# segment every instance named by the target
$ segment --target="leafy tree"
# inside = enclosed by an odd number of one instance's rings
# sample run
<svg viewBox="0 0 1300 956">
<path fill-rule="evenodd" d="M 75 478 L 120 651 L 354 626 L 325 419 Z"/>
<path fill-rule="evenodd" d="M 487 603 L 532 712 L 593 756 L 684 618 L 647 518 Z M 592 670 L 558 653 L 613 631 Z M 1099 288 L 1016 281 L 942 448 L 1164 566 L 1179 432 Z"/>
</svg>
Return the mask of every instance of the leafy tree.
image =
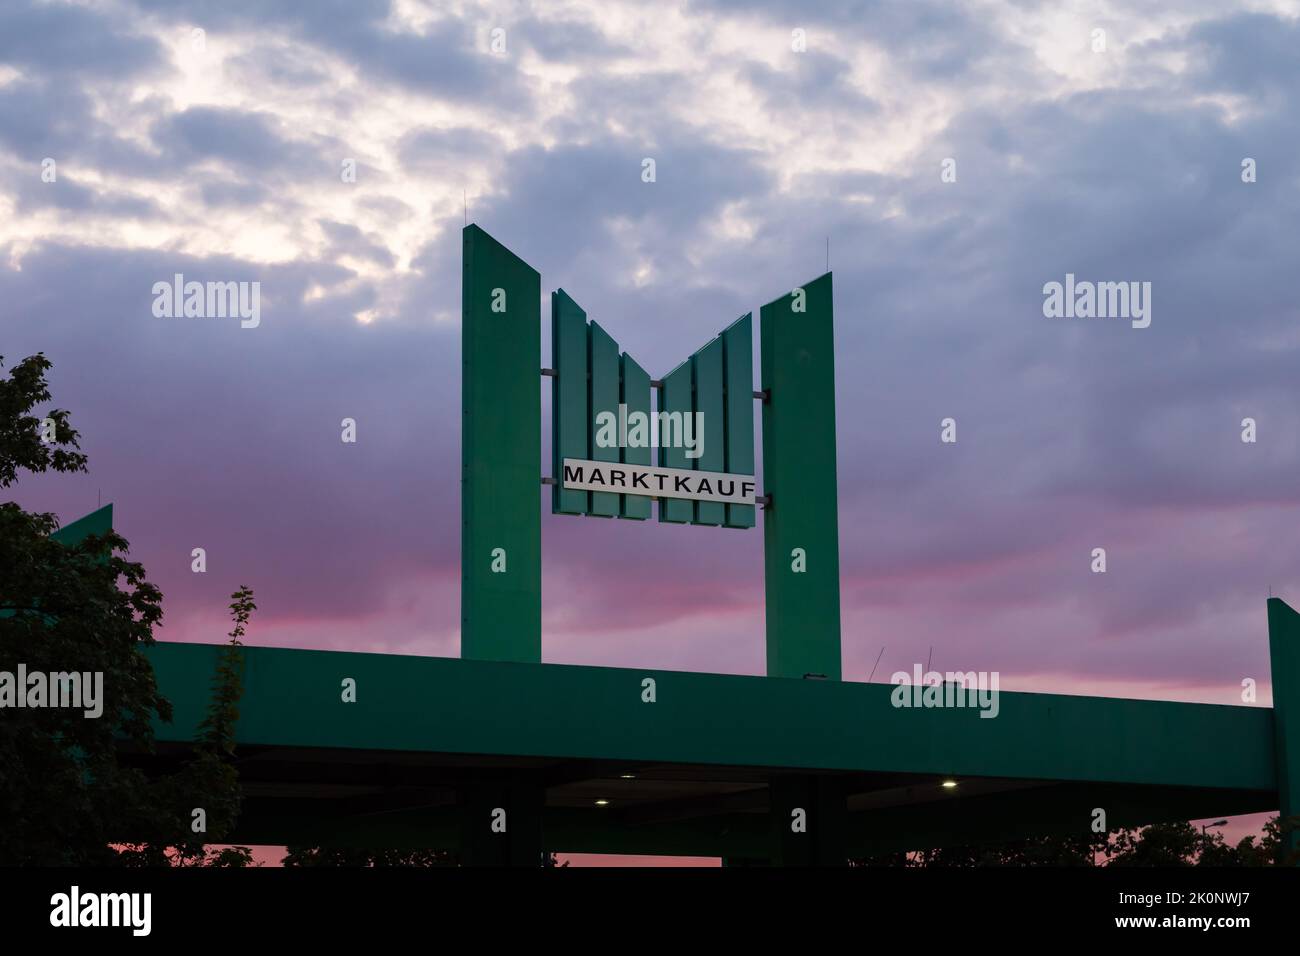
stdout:
<svg viewBox="0 0 1300 956">
<path fill-rule="evenodd" d="M 1300 849 L 1287 850 L 1285 838 L 1300 829 L 1300 815 L 1283 818 L 1279 815 L 1265 824 L 1261 847 L 1270 854 L 1270 859 L 1282 865 L 1293 866 L 1300 866 Z"/>
<path fill-rule="evenodd" d="M 955 845 L 908 852 L 899 851 L 850 861 L 851 865 L 923 867 L 1034 866 L 1091 866 L 1095 865 L 1180 867 L 1191 866 L 1269 866 L 1277 863 L 1282 847 L 1282 832 L 1297 823 L 1273 818 L 1265 822 L 1262 837 L 1248 836 L 1231 846 L 1217 830 L 1202 831 L 1188 822 L 1173 822 L 1120 830 L 1091 837 L 1046 836 L 1004 843 L 977 845 Z M 1293 866 L 1298 862 L 1293 856 L 1288 862 Z"/>
<path fill-rule="evenodd" d="M 220 652 L 207 713 L 200 726 L 193 757 L 180 772 L 157 782 L 163 804 L 172 814 L 182 814 L 172 820 L 167 832 L 185 834 L 173 844 L 134 844 L 123 851 L 123 860 L 130 865 L 241 867 L 253 864 L 249 847 L 213 847 L 231 834 L 237 821 L 241 802 L 238 774 L 233 762 L 239 701 L 242 696 L 244 663 L 241 638 L 245 636 L 246 626 L 255 607 L 253 591 L 243 585 L 232 594 L 229 607 L 235 624 Z M 205 828 L 199 836 L 193 834 L 192 813 L 196 807 L 204 811 Z M 183 816 L 187 809 L 191 815 L 188 820 Z"/>
<path fill-rule="evenodd" d="M 286 847 L 287 852 L 281 861 L 284 867 L 394 867 L 400 866 L 417 867 L 456 866 L 457 862 L 455 855 L 449 852 L 429 849 L 406 850 L 309 847 Z"/>
<path fill-rule="evenodd" d="M 86 718 L 81 710 L 53 707 L 6 709 L 0 728 L 0 862 L 11 864 L 106 864 L 116 861 L 110 842 L 127 830 L 152 831 L 156 818 L 146 777 L 118 761 L 117 736 L 142 750 L 152 747 L 151 717 L 170 719 L 172 709 L 157 690 L 152 669 L 140 649 L 153 643 L 152 628 L 162 618 L 161 593 L 146 578 L 143 566 L 125 559 L 128 543 L 113 531 L 68 546 L 50 538 L 58 523 L 52 514 L 30 514 L 11 502 L 0 504 L 0 669 L 13 673 L 22 662 L 29 672 L 103 672 L 103 712 L 99 718 Z M 45 416 L 54 423 L 50 441 L 41 440 L 42 422 L 29 412 L 50 397 L 44 374 L 51 364 L 41 354 L 18 363 L 7 380 L 0 377 L 0 488 L 13 484 L 19 471 L 86 471 L 86 457 L 77 452 L 78 436 L 62 409 Z"/>
<path fill-rule="evenodd" d="M 852 865 L 922 867 L 1054 866 L 1092 866 L 1099 851 L 1105 844 L 1105 837 L 1081 837 L 1046 835 L 1003 843 L 966 845 L 952 845 L 908 852 L 899 851 L 850 861 Z"/>
<path fill-rule="evenodd" d="M 1194 865 L 1199 850 L 1204 840 L 1197 828 L 1186 822 L 1151 825 L 1140 829 L 1125 829 L 1117 832 L 1106 850 L 1109 866 L 1171 866 L 1178 867 Z"/>
<path fill-rule="evenodd" d="M 438 867 L 459 865 L 457 855 L 449 851 L 427 849 L 409 850 L 306 847 L 288 847 L 281 864 L 286 867 L 336 866 L 341 867 L 394 867 L 398 866 L 417 867 Z M 567 867 L 569 862 L 560 863 L 554 853 L 543 854 L 541 865 L 546 868 Z"/>
<path fill-rule="evenodd" d="M 232 725 L 229 675 L 218 669 L 218 691 L 196 761 L 182 774 L 154 781 L 121 759 L 122 748 L 145 753 L 153 751 L 152 720 L 171 721 L 172 708 L 159 692 L 151 665 L 142 650 L 154 643 L 153 628 L 162 620 L 162 596 L 139 563 L 127 561 L 128 542 L 114 531 L 67 545 L 49 537 L 59 526 L 54 514 L 24 512 L 15 502 L 0 503 L 0 670 L 15 675 L 21 662 L 29 673 L 86 672 L 102 674 L 102 714 L 94 719 L 68 707 L 5 708 L 0 725 L 0 864 L 99 865 L 208 861 L 208 857 L 228 863 L 241 855 L 238 848 L 209 854 L 193 848 L 189 809 L 207 807 L 218 824 L 206 837 L 220 843 L 219 828 L 232 822 L 239 794 L 232 769 L 205 755 L 219 753 Z M 85 472 L 87 464 L 66 410 L 56 409 L 39 418 L 32 409 L 51 399 L 46 375 L 51 363 L 41 353 L 20 361 L 0 383 L 0 488 L 11 486 L 21 472 Z M 118 845 L 124 836 L 142 842 L 122 852 Z"/>
<path fill-rule="evenodd" d="M 86 472 L 86 456 L 77 451 L 79 434 L 68 423 L 68 410 L 53 409 L 45 416 L 52 427 L 49 441 L 43 440 L 43 435 L 48 434 L 41 419 L 30 413 L 35 405 L 49 401 L 51 396 L 45 376 L 51 364 L 42 353 L 24 360 L 14 367 L 8 379 L 0 379 L 0 487 L 8 487 L 14 482 L 20 469 L 40 473 L 52 470 L 63 472 Z M 0 368 L 4 357 L 0 356 Z"/>
<path fill-rule="evenodd" d="M 1276 815 L 1265 822 L 1262 835 L 1258 839 L 1253 835 L 1242 838 L 1235 846 L 1225 846 L 1222 836 L 1216 833 L 1209 834 L 1198 858 L 1198 866 L 1262 866 L 1283 865 L 1294 866 L 1300 863 L 1300 854 L 1284 854 L 1283 834 L 1296 827 L 1300 818 L 1293 817 L 1284 819 Z"/>
</svg>

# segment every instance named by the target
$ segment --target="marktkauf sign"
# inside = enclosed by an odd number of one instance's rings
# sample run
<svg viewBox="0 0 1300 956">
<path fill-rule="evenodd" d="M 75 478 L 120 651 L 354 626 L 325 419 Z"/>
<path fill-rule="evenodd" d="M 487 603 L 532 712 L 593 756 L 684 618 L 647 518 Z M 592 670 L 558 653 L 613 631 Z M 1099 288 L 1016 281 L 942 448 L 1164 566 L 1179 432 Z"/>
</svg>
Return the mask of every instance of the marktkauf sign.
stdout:
<svg viewBox="0 0 1300 956">
<path fill-rule="evenodd" d="M 570 490 L 605 492 L 660 498 L 672 498 L 752 505 L 756 502 L 754 476 L 709 471 L 565 458 L 563 462 L 563 487 Z"/>
<path fill-rule="evenodd" d="M 654 377 L 562 288 L 551 292 L 551 362 L 542 367 L 542 287 L 539 273 L 477 226 L 468 225 L 463 235 L 462 334 L 461 651 L 465 658 L 533 663 L 542 661 L 542 533 L 537 481 L 547 488 L 551 514 L 734 529 L 762 529 L 767 674 L 782 678 L 841 677 L 832 275 L 828 272 L 736 319 L 660 377 Z M 542 455 L 542 398 L 535 375 L 550 378 L 550 455 Z M 761 333 L 761 389 L 755 389 L 755 332 Z M 755 426 L 761 413 L 762 447 Z M 705 537 L 692 534 L 691 548 Z"/>
</svg>

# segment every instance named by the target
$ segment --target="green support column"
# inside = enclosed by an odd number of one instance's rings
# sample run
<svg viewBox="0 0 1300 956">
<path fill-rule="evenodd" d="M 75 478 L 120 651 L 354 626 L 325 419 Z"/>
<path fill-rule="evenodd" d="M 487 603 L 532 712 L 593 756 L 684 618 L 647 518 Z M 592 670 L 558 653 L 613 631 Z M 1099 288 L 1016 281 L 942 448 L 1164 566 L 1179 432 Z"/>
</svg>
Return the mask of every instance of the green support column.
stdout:
<svg viewBox="0 0 1300 956">
<path fill-rule="evenodd" d="M 1294 825 L 1283 831 L 1283 858 L 1300 865 L 1300 615 L 1280 599 L 1270 598 L 1267 603 L 1268 617 L 1276 767 L 1280 817 L 1283 822 L 1292 817 Z"/>
<path fill-rule="evenodd" d="M 763 492 L 772 496 L 771 506 L 764 510 L 767 676 L 799 678 L 812 673 L 838 681 L 841 677 L 841 664 L 832 277 L 828 273 L 760 309 L 762 388 L 769 393 L 762 409 Z"/>
<path fill-rule="evenodd" d="M 540 867 L 542 862 L 542 815 L 544 795 L 541 787 L 528 780 L 469 785 L 461 789 L 459 803 L 461 831 L 460 846 L 460 862 L 466 866 L 499 866 Z"/>
<path fill-rule="evenodd" d="M 809 775 L 793 775 L 774 778 L 769 785 L 772 832 L 772 864 L 780 866 L 842 866 L 847 864 L 847 805 L 842 783 L 838 778 Z"/>
<path fill-rule="evenodd" d="M 463 230 L 462 347 L 462 596 L 461 654 L 466 658 L 526 662 L 541 661 L 540 488 L 540 274 L 474 224 Z"/>
</svg>

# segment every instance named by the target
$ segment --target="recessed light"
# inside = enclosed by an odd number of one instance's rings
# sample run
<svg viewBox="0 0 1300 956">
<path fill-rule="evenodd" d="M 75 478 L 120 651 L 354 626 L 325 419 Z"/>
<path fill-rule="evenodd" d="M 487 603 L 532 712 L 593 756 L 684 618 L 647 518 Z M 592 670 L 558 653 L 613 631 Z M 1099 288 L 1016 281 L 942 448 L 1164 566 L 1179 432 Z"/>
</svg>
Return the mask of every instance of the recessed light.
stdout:
<svg viewBox="0 0 1300 956">
<path fill-rule="evenodd" d="M 627 773 L 620 775 L 620 779 L 636 779 L 636 774 Z"/>
<path fill-rule="evenodd" d="M 953 789 L 957 788 L 958 784 L 955 780 L 944 780 L 941 786 L 945 789 Z"/>
<path fill-rule="evenodd" d="M 594 802 L 596 806 L 605 806 L 609 805 L 610 800 L 604 799 L 598 799 Z"/>
</svg>

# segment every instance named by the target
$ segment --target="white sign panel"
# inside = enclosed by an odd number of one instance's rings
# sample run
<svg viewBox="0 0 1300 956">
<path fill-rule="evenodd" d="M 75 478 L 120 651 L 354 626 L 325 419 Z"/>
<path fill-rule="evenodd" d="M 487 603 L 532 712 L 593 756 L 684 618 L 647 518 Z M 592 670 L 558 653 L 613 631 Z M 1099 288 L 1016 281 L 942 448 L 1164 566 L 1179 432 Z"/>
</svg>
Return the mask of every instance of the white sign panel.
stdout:
<svg viewBox="0 0 1300 956">
<path fill-rule="evenodd" d="M 673 498 L 721 502 L 731 504 L 756 504 L 754 476 L 728 473 L 566 458 L 563 462 L 562 486 L 566 489 L 639 495 L 656 498 Z"/>
</svg>

